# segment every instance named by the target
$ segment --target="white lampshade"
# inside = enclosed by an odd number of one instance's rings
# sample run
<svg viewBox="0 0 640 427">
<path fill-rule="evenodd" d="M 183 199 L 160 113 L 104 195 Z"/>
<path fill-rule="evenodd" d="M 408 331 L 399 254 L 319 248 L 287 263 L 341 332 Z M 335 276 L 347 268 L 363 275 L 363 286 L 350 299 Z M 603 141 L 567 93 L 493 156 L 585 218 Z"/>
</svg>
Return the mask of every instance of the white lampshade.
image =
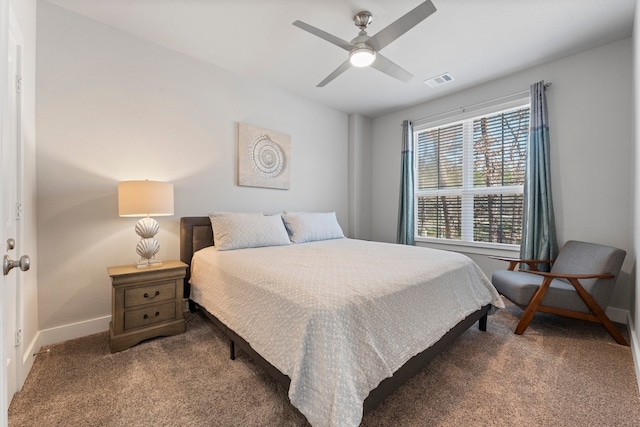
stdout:
<svg viewBox="0 0 640 427">
<path fill-rule="evenodd" d="M 137 181 L 123 181 L 118 184 L 118 200 L 119 216 L 124 217 L 151 216 L 168 216 L 174 214 L 174 193 L 173 184 L 163 182 L 143 180 Z"/>
<path fill-rule="evenodd" d="M 360 67 L 365 67 L 371 65 L 375 59 L 377 53 L 371 49 L 364 47 L 352 50 L 350 54 L 350 61 L 353 66 Z"/>
</svg>

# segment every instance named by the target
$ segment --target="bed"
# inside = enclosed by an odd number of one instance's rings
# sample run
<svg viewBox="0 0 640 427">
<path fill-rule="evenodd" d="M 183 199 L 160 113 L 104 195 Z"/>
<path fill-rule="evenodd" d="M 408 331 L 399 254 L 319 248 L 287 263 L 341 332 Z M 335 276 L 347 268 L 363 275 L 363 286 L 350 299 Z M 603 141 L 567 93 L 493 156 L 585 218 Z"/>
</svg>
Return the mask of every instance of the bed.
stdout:
<svg viewBox="0 0 640 427">
<path fill-rule="evenodd" d="M 375 407 L 477 321 L 481 330 L 486 330 L 487 315 L 492 305 L 502 307 L 502 301 L 490 282 L 472 261 L 461 255 L 428 249 L 341 238 L 278 246 L 222 251 L 213 246 L 214 238 L 210 217 L 181 217 L 180 228 L 181 260 L 190 265 L 185 282 L 185 295 L 192 309 L 200 309 L 230 338 L 230 355 L 233 360 L 237 347 L 245 352 L 288 390 L 291 403 L 315 426 L 357 426 L 363 415 Z M 415 286 L 401 271 L 410 270 L 418 257 L 430 256 L 428 269 L 424 271 L 426 285 Z M 397 252 L 409 263 L 393 272 L 405 289 L 396 292 L 387 262 L 395 262 L 393 252 Z M 448 302 L 430 302 L 442 293 L 447 294 Z M 366 265 L 363 279 L 355 266 L 364 261 Z M 371 290 L 362 291 L 360 280 Z"/>
</svg>

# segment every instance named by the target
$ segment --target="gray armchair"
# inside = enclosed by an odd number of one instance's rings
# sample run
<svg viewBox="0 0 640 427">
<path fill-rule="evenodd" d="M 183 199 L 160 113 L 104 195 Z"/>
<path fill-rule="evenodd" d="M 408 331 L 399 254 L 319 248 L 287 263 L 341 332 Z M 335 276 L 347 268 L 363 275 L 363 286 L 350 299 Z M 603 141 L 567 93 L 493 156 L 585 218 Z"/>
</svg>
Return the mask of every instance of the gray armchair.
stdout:
<svg viewBox="0 0 640 427">
<path fill-rule="evenodd" d="M 524 260 L 509 258 L 491 257 L 509 262 L 509 269 L 495 271 L 492 276 L 492 283 L 501 294 L 524 310 L 523 314 L 517 327 L 515 333 L 520 335 L 525 331 L 537 311 L 545 312 L 589 321 L 600 322 L 619 344 L 628 345 L 626 340 L 604 312 L 607 306 L 626 254 L 623 250 L 608 246 L 576 241 L 568 241 L 562 248 L 556 260 Z M 552 263 L 550 273 L 538 271 L 538 264 Z M 531 270 L 516 271 L 515 267 L 522 263 L 527 264 Z"/>
</svg>

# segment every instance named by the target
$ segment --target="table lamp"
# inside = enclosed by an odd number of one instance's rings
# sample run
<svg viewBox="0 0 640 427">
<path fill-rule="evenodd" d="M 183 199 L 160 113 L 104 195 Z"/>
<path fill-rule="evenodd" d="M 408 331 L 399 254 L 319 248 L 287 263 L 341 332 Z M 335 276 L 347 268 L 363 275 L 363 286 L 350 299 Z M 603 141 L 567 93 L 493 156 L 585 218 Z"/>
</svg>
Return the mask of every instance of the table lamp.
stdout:
<svg viewBox="0 0 640 427">
<path fill-rule="evenodd" d="M 163 182 L 143 180 L 123 181 L 118 184 L 118 201 L 119 217 L 144 217 L 137 222 L 135 230 L 141 239 L 136 247 L 136 251 L 140 258 L 136 263 L 137 268 L 141 268 L 162 265 L 160 260 L 155 259 L 155 254 L 161 249 L 154 237 L 159 232 L 159 223 L 151 216 L 169 216 L 174 214 L 174 195 L 173 184 Z"/>
</svg>

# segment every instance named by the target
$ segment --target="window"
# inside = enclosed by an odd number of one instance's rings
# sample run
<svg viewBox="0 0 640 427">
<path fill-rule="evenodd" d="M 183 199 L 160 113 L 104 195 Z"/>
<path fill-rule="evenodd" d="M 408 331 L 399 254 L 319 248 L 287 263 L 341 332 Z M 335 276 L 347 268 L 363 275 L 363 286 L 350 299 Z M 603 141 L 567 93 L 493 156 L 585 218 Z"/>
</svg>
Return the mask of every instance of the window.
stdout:
<svg viewBox="0 0 640 427">
<path fill-rule="evenodd" d="M 461 119 L 455 118 L 443 124 L 415 129 L 414 138 L 416 184 L 415 195 L 417 238 L 432 238 L 468 242 L 519 245 L 521 240 L 526 151 L 529 121 L 529 105 L 521 105 L 483 115 Z"/>
</svg>

